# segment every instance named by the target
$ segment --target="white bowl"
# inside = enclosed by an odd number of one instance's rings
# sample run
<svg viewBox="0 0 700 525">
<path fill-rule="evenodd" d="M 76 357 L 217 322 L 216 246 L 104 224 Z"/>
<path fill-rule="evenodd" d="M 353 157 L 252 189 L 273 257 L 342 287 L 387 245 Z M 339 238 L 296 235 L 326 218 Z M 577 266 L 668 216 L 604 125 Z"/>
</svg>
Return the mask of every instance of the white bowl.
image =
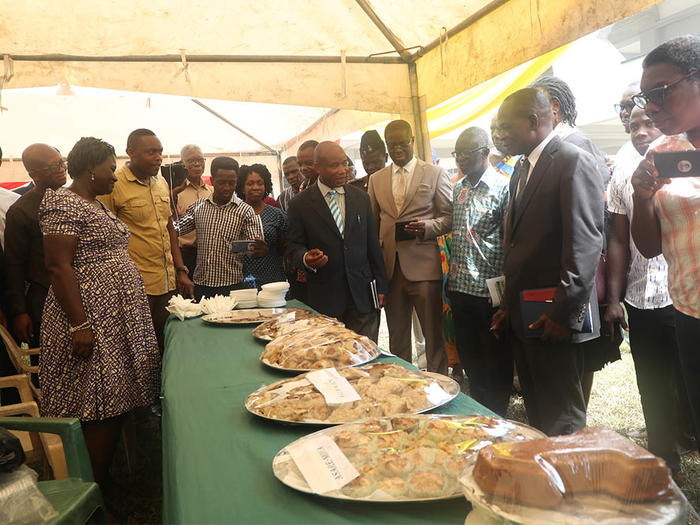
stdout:
<svg viewBox="0 0 700 525">
<path fill-rule="evenodd" d="M 285 292 L 289 290 L 290 284 L 286 281 L 279 282 L 275 282 L 266 284 L 261 287 L 261 290 L 265 292 Z"/>
</svg>

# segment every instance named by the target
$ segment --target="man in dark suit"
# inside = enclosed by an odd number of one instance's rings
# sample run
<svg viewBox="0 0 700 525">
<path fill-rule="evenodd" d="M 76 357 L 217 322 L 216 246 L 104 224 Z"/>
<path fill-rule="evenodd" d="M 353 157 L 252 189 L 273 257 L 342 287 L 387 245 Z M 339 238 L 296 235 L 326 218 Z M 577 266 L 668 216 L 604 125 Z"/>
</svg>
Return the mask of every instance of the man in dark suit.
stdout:
<svg viewBox="0 0 700 525">
<path fill-rule="evenodd" d="M 339 319 L 349 328 L 377 341 L 379 325 L 369 283 L 375 280 L 379 306 L 383 306 L 388 287 L 387 277 L 369 198 L 365 192 L 346 183 L 347 157 L 342 148 L 330 141 L 320 143 L 314 152 L 315 168 L 319 175 L 317 182 L 290 201 L 287 222 L 287 258 L 295 268 L 307 267 L 308 304 L 319 312 Z"/>
<path fill-rule="evenodd" d="M 508 153 L 524 155 L 510 183 L 511 200 L 506 218 L 504 271 L 506 283 L 505 297 L 500 310 L 494 315 L 492 330 L 500 331 L 509 319 L 514 338 L 514 352 L 530 424 L 550 435 L 569 434 L 584 427 L 586 423 L 585 403 L 582 390 L 583 356 L 579 343 L 599 337 L 600 329 L 594 277 L 603 242 L 603 195 L 602 182 L 590 154 L 561 140 L 553 131 L 551 109 L 547 97 L 538 89 L 528 88 L 516 92 L 506 99 L 499 110 L 498 119 Z M 544 314 L 531 320 L 520 304 L 523 290 L 554 289 L 553 297 Z M 537 330 L 542 330 L 540 337 L 532 337 Z"/>
</svg>

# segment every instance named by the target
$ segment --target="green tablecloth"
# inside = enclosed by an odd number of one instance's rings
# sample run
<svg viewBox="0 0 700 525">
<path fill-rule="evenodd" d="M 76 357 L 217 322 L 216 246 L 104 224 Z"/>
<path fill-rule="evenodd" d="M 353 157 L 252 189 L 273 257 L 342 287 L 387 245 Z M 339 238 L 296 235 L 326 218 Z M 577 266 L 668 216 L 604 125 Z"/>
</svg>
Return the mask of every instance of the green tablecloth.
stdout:
<svg viewBox="0 0 700 525">
<path fill-rule="evenodd" d="M 344 502 L 300 493 L 284 485 L 274 477 L 271 466 L 274 455 L 292 441 L 321 427 L 276 424 L 249 414 L 243 404 L 248 395 L 261 386 L 291 376 L 271 370 L 258 360 L 264 344 L 254 338 L 250 326 L 233 328 L 208 326 L 199 318 L 181 322 L 171 317 L 166 328 L 166 350 L 163 361 L 162 389 L 164 397 L 162 427 L 163 445 L 164 523 L 210 524 L 229 523 L 256 524 L 331 524 L 335 523 L 462 524 L 470 508 L 465 498 L 431 503 L 406 503 L 400 504 Z M 490 413 L 487 409 L 461 393 L 457 398 L 437 411 L 450 414 Z M 395 358 L 381 358 L 385 361 L 399 361 Z"/>
</svg>

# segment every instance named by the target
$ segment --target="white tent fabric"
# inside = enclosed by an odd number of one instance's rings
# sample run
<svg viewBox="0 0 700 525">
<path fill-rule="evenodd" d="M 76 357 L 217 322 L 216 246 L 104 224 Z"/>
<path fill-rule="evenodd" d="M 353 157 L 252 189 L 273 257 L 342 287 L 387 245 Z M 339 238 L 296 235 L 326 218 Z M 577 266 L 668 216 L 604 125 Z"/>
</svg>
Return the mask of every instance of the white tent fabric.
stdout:
<svg viewBox="0 0 700 525">
<path fill-rule="evenodd" d="M 11 89 L 55 86 L 59 84 L 213 99 L 339 109 L 321 123 L 337 137 L 352 130 L 364 118 L 346 112 L 371 112 L 409 119 L 414 126 L 421 157 L 430 154 L 425 110 L 500 73 L 606 25 L 655 4 L 661 0 L 440 0 L 420 2 L 415 0 L 237 0 L 222 2 L 191 0 L 3 0 L 0 22 L 0 86 L 6 93 L 0 105 L 6 105 Z M 286 137 L 288 148 L 319 115 L 317 110 L 298 118 L 295 132 Z M 119 113 L 119 103 L 110 108 L 95 107 L 95 123 Z M 274 134 L 283 128 L 269 126 L 259 139 L 268 144 L 277 142 Z M 44 119 L 30 125 L 36 130 L 48 125 Z M 92 129 L 83 129 L 80 133 L 98 134 Z"/>
</svg>

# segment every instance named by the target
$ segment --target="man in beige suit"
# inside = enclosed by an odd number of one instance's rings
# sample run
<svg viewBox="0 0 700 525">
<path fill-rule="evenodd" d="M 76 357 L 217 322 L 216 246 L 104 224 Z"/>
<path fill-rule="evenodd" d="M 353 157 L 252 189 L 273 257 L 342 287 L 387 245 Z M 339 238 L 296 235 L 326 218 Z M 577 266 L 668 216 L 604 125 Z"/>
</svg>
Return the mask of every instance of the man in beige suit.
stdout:
<svg viewBox="0 0 700 525">
<path fill-rule="evenodd" d="M 379 230 L 379 236 L 390 285 L 386 305 L 386 311 L 391 353 L 411 362 L 411 312 L 415 308 L 426 342 L 427 367 L 429 371 L 447 374 L 447 359 L 443 334 L 441 289 L 442 281 L 441 261 L 437 238 L 451 230 L 452 218 L 452 189 L 448 176 L 444 170 L 415 158 L 413 152 L 413 139 L 411 127 L 406 121 L 398 120 L 389 123 L 385 130 L 385 142 L 393 163 L 370 176 L 368 191 Z"/>
</svg>

